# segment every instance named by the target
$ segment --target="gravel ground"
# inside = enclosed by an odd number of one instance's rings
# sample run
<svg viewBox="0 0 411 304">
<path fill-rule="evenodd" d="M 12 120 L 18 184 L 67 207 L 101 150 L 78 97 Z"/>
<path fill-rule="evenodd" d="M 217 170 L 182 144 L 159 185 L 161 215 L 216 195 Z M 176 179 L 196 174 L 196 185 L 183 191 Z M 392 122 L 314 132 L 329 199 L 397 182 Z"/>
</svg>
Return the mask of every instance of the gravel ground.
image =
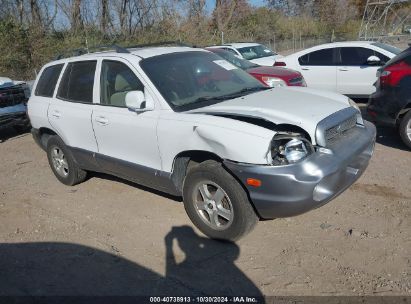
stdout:
<svg viewBox="0 0 411 304">
<path fill-rule="evenodd" d="M 380 129 L 375 153 L 368 169 L 358 182 L 332 202 L 318 209 L 297 217 L 260 222 L 254 231 L 234 245 L 206 239 L 190 222 L 180 200 L 107 175 L 92 174 L 87 181 L 74 187 L 68 187 L 58 182 L 49 168 L 46 155 L 34 142 L 29 134 L 16 134 L 11 131 L 1 131 L 0 153 L 2 161 L 0 168 L 0 295 L 157 295 L 161 294 L 200 295 L 234 294 L 291 296 L 332 295 L 392 295 L 411 296 L 411 152 L 404 147 L 393 130 Z"/>
</svg>

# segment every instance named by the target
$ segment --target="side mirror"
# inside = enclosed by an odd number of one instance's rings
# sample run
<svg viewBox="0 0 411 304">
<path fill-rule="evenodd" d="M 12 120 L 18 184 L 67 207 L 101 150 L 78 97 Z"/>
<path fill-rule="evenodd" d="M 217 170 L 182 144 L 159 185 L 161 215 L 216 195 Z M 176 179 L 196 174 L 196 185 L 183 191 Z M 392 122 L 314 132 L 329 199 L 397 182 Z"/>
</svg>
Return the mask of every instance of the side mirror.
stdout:
<svg viewBox="0 0 411 304">
<path fill-rule="evenodd" d="M 154 109 L 154 103 L 152 99 L 153 98 L 146 98 L 145 94 L 141 91 L 131 91 L 126 94 L 125 101 L 127 108 L 131 110 L 132 111 L 138 112 L 143 111 L 149 111 Z"/>
<path fill-rule="evenodd" d="M 367 63 L 370 65 L 377 65 L 381 63 L 381 62 L 380 58 L 374 55 L 373 55 L 369 57 L 368 56 Z"/>
</svg>

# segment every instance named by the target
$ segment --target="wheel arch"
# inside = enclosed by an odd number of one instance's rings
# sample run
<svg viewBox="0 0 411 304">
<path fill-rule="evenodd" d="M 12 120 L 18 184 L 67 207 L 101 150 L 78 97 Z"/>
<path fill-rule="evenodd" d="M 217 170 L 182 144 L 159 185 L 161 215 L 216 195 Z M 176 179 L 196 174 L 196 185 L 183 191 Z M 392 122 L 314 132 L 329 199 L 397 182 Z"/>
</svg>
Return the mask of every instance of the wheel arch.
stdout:
<svg viewBox="0 0 411 304">
<path fill-rule="evenodd" d="M 183 186 L 185 177 L 188 171 L 191 167 L 203 162 L 207 160 L 214 160 L 218 162 L 222 163 L 223 159 L 215 153 L 209 151 L 201 150 L 187 150 L 179 153 L 174 157 L 171 176 L 172 180 L 178 191 L 182 193 Z"/>
<path fill-rule="evenodd" d="M 42 127 L 38 129 L 39 143 L 41 147 L 41 148 L 45 150 L 47 147 L 47 143 L 50 137 L 53 136 L 58 136 L 61 138 L 56 132 L 49 128 L 45 127 Z"/>
</svg>

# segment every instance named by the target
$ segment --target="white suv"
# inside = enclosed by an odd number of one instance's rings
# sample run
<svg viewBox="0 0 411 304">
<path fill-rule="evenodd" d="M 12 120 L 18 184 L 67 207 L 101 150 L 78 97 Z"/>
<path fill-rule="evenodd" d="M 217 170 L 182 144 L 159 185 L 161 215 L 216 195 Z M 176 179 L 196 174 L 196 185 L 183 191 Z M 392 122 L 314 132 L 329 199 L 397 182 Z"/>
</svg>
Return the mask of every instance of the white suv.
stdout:
<svg viewBox="0 0 411 304">
<path fill-rule="evenodd" d="M 321 206 L 342 192 L 362 175 L 372 154 L 375 140 L 375 127 L 362 119 L 359 109 L 346 97 L 332 93 L 294 87 L 270 89 L 248 74 L 212 53 L 204 50 L 185 47 L 148 47 L 87 54 L 55 61 L 43 67 L 36 81 L 28 106 L 34 139 L 47 153 L 50 166 L 56 177 L 65 185 L 73 185 L 85 180 L 87 171 L 106 172 L 183 198 L 188 216 L 201 231 L 213 238 L 235 240 L 251 230 L 258 220 L 293 216 Z"/>
</svg>

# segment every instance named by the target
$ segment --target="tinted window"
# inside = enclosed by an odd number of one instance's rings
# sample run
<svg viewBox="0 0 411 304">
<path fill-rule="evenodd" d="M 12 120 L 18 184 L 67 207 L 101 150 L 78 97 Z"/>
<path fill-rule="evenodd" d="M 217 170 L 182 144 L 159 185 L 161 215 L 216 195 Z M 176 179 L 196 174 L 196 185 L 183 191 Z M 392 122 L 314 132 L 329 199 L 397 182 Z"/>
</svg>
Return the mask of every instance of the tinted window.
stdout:
<svg viewBox="0 0 411 304">
<path fill-rule="evenodd" d="M 341 59 L 342 66 L 343 65 L 347 65 L 356 66 L 367 65 L 367 59 L 371 56 L 375 56 L 376 54 L 373 50 L 365 48 L 357 47 L 345 47 L 340 49 Z"/>
<path fill-rule="evenodd" d="M 305 55 L 299 58 L 299 61 L 300 65 L 324 66 L 329 66 L 334 65 L 333 60 L 333 50 L 335 50 L 331 48 L 329 49 L 325 49 L 312 52 Z"/>
<path fill-rule="evenodd" d="M 45 69 L 44 70 L 41 75 L 36 87 L 35 94 L 35 95 L 39 96 L 48 97 L 52 97 L 54 92 L 55 87 L 59 77 L 61 71 L 63 66 L 63 64 L 57 64 L 59 65 L 50 66 Z"/>
<path fill-rule="evenodd" d="M 113 106 L 126 107 L 125 98 L 127 92 L 139 90 L 140 91 L 144 91 L 144 88 L 142 84 L 133 72 L 124 64 L 120 62 L 104 60 L 102 64 L 101 78 L 100 79 L 101 95 L 100 99 L 101 104 L 109 105 Z"/>
<path fill-rule="evenodd" d="M 94 78 L 96 66 L 96 61 L 82 61 L 80 62 L 69 63 L 63 75 L 58 92 L 57 97 L 70 101 L 77 102 L 92 103 L 93 97 L 93 90 Z"/>
<path fill-rule="evenodd" d="M 378 59 L 379 57 L 381 61 L 381 65 L 382 65 L 389 61 L 390 59 L 390 58 L 376 51 L 374 51 L 376 57 L 377 55 Z"/>
</svg>

